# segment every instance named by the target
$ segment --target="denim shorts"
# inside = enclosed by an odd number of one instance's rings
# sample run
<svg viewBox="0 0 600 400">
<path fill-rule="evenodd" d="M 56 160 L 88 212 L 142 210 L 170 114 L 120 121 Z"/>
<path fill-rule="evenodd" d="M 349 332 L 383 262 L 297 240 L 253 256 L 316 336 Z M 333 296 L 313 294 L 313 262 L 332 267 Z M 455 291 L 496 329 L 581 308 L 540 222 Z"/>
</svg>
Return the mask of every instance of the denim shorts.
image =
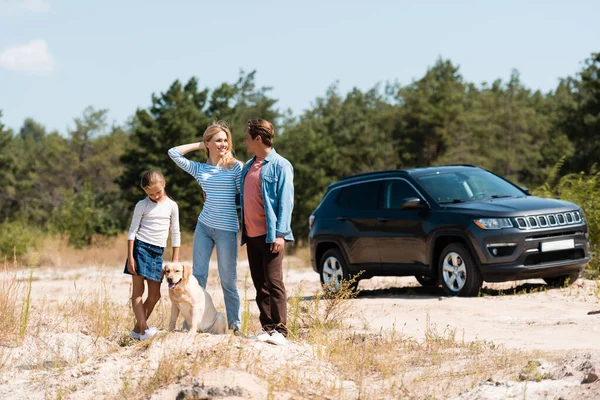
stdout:
<svg viewBox="0 0 600 400">
<path fill-rule="evenodd" d="M 133 252 L 133 257 L 135 261 L 137 275 L 142 276 L 147 279 L 158 282 L 162 282 L 162 266 L 163 262 L 162 257 L 165 248 L 143 242 L 135 238 Z M 127 269 L 127 265 L 128 261 L 126 261 L 124 271 L 125 274 L 130 274 Z"/>
</svg>

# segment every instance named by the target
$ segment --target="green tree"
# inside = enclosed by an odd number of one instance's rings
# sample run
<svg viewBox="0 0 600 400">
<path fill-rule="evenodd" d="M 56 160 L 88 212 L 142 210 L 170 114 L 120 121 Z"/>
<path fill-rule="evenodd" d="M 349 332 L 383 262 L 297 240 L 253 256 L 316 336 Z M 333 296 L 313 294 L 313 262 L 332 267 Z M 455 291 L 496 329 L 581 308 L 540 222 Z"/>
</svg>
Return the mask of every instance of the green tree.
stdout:
<svg viewBox="0 0 600 400">
<path fill-rule="evenodd" d="M 564 103 L 563 111 L 565 116 L 561 123 L 561 127 L 568 135 L 574 146 L 574 154 L 567 162 L 567 169 L 574 172 L 590 170 L 593 164 L 597 162 L 600 151 L 600 141 L 597 136 L 600 131 L 600 53 L 592 53 L 591 57 L 587 59 L 583 70 L 578 73 L 578 79 L 567 79 L 564 84 L 570 86 L 573 101 Z"/>
<path fill-rule="evenodd" d="M 96 189 L 88 183 L 77 190 L 73 187 L 72 191 L 68 192 L 60 204 L 54 211 L 50 222 L 54 230 L 62 234 L 68 235 L 70 244 L 77 248 L 91 245 L 93 240 L 94 235 L 109 235 L 118 233 L 118 222 L 114 217 L 113 205 L 102 202 L 97 195 Z"/>
<path fill-rule="evenodd" d="M 459 68 L 453 65 L 450 61 L 438 59 L 435 65 L 427 71 L 424 77 L 406 87 L 401 87 L 396 95 L 402 116 L 401 122 L 393 133 L 393 137 L 401 144 L 399 156 L 405 166 L 428 166 L 434 164 L 440 156 L 446 152 L 450 146 L 469 143 L 471 132 L 467 127 L 466 111 L 468 107 L 467 86 L 459 72 Z M 454 148 L 450 158 L 457 158 L 462 152 Z"/>
<path fill-rule="evenodd" d="M 70 138 L 69 143 L 72 153 L 72 158 L 70 182 L 75 192 L 79 191 L 87 184 L 92 183 L 96 186 L 98 191 L 103 191 L 106 184 L 110 184 L 113 178 L 109 177 L 107 183 L 107 177 L 105 173 L 105 168 L 110 166 L 111 162 L 110 155 L 105 154 L 106 146 L 96 149 L 95 145 L 102 142 L 99 137 L 107 134 L 108 125 L 106 120 L 108 110 L 96 110 L 91 107 L 87 107 L 83 112 L 82 117 L 74 118 L 75 128 L 69 131 Z"/>
<path fill-rule="evenodd" d="M 17 196 L 17 180 L 15 174 L 14 139 L 12 131 L 6 128 L 3 124 L 1 119 L 2 115 L 2 111 L 0 109 L 0 169 L 3 175 L 2 184 L 0 188 L 0 222 L 9 219 L 15 210 L 15 204 Z"/>
<path fill-rule="evenodd" d="M 543 116 L 545 125 L 543 134 L 537 136 L 540 143 L 539 150 L 540 156 L 538 165 L 532 166 L 530 171 L 531 175 L 529 179 L 531 186 L 537 186 L 547 181 L 554 173 L 555 166 L 560 165 L 562 167 L 564 160 L 572 157 L 574 150 L 573 144 L 569 138 L 562 122 L 566 117 L 565 111 L 571 107 L 573 102 L 572 87 L 568 79 L 560 82 L 556 90 L 541 98 L 541 96 L 536 96 L 534 106 L 538 112 Z"/>
<path fill-rule="evenodd" d="M 54 209 L 59 206 L 66 194 L 72 190 L 75 181 L 73 168 L 76 164 L 76 157 L 70 145 L 70 141 L 57 132 L 54 132 L 47 135 L 43 143 L 42 149 L 36 156 L 35 172 L 36 176 L 35 186 L 35 190 L 37 197 L 30 200 L 33 206 L 45 210 L 45 216 L 41 223 L 45 223 Z"/>
<path fill-rule="evenodd" d="M 31 225 L 38 225 L 50 211 L 48 207 L 44 207 L 42 198 L 37 187 L 41 179 L 37 172 L 38 159 L 40 155 L 44 150 L 44 145 L 46 138 L 46 131 L 44 126 L 30 118 L 26 118 L 23 124 L 15 138 L 13 149 L 15 156 L 13 165 L 15 173 L 17 195 L 15 201 L 16 205 L 15 218 Z"/>
<path fill-rule="evenodd" d="M 491 87 L 483 86 L 476 99 L 472 103 L 471 117 L 473 135 L 472 139 L 476 145 L 474 159 L 478 165 L 491 170 L 517 182 L 537 180 L 539 184 L 541 180 L 537 171 L 542 162 L 541 150 L 548 141 L 548 131 L 551 125 L 549 120 L 542 110 L 545 103 L 544 97 L 538 92 L 533 93 L 521 84 L 518 71 L 513 70 L 509 81 L 504 85 L 501 80 L 496 80 Z"/>
<path fill-rule="evenodd" d="M 260 118 L 271 121 L 276 127 L 276 135 L 279 135 L 278 120 L 281 116 L 278 110 L 274 108 L 277 100 L 269 96 L 270 87 L 257 87 L 255 80 L 256 70 L 247 74 L 241 70 L 237 80 L 234 84 L 224 83 L 212 91 L 206 111 L 206 115 L 213 120 L 224 120 L 228 122 L 231 129 L 236 157 L 245 162 L 249 157 L 245 148 L 242 144 L 248 119 Z"/>
<path fill-rule="evenodd" d="M 19 138 L 25 141 L 30 140 L 35 143 L 41 143 L 45 138 L 46 134 L 46 130 L 44 126 L 31 118 L 26 118 L 22 126 L 19 131 Z"/>
</svg>

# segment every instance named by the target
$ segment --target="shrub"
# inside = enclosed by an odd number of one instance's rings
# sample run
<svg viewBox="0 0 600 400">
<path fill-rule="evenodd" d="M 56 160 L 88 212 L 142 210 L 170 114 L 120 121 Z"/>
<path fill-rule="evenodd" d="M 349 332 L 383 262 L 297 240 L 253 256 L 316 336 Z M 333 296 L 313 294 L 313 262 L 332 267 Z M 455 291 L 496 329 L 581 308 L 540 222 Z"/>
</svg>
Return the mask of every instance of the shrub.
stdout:
<svg viewBox="0 0 600 400">
<path fill-rule="evenodd" d="M 349 313 L 352 304 L 351 300 L 355 299 L 358 296 L 359 292 L 355 287 L 358 275 L 350 280 L 343 280 L 340 285 L 337 291 L 333 291 L 327 285 L 323 284 L 320 291 L 318 289 L 309 301 L 301 296 L 301 288 L 292 296 L 288 313 L 290 322 L 289 327 L 291 335 L 295 338 L 299 338 L 302 330 L 326 330 L 341 328 Z"/>
<path fill-rule="evenodd" d="M 81 248 L 92 244 L 92 240 L 95 234 L 104 235 L 114 235 L 118 233 L 118 221 L 114 216 L 114 211 L 112 205 L 104 203 L 96 194 L 88 184 L 82 191 L 69 193 L 58 207 L 54 211 L 51 221 L 52 229 L 59 233 L 68 235 L 70 244 L 76 248 Z"/>
<path fill-rule="evenodd" d="M 599 268 L 600 264 L 598 254 L 600 235 L 600 203 L 598 199 L 600 195 L 600 172 L 596 172 L 595 167 L 590 174 L 583 173 L 574 173 L 568 174 L 552 182 L 553 173 L 547 182 L 533 192 L 536 196 L 558 198 L 575 203 L 581 207 L 584 213 L 588 226 L 590 245 L 591 243 L 591 260 L 587 267 L 587 271 L 591 278 L 599 275 Z"/>
<path fill-rule="evenodd" d="M 19 256 L 25 254 L 30 250 L 34 248 L 36 239 L 41 236 L 41 231 L 37 228 L 32 227 L 22 222 L 17 221 L 1 223 L 0 226 L 0 256 L 3 258 L 12 258 L 14 255 Z"/>
</svg>

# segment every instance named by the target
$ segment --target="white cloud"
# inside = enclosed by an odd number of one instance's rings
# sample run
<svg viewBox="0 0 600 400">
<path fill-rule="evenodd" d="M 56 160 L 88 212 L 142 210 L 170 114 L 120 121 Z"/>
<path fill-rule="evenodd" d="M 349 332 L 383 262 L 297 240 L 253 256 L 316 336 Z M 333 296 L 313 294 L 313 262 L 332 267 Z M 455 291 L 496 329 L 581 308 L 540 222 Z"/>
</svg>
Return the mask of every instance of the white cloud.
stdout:
<svg viewBox="0 0 600 400">
<path fill-rule="evenodd" d="M 21 15 L 28 12 L 37 13 L 47 13 L 50 9 L 50 4 L 45 0 L 0 0 L 0 16 L 16 16 Z"/>
<path fill-rule="evenodd" d="M 50 52 L 45 40 L 32 40 L 27 44 L 9 47 L 0 52 L 0 67 L 6 69 L 20 72 L 39 73 L 48 73 L 53 71 L 55 63 L 54 58 Z"/>
</svg>

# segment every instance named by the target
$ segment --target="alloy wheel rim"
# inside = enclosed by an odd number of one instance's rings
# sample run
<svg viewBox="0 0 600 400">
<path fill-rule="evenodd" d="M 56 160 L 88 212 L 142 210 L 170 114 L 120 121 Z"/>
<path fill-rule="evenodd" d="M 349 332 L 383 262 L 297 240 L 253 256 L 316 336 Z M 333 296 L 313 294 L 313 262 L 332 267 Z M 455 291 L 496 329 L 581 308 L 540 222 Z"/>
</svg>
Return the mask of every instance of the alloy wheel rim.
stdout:
<svg viewBox="0 0 600 400">
<path fill-rule="evenodd" d="M 466 267 L 463 258 L 457 252 L 449 252 L 444 258 L 442 270 L 443 279 L 447 287 L 454 292 L 459 292 L 465 285 L 467 277 Z"/>
<path fill-rule="evenodd" d="M 335 289 L 335 291 L 339 290 L 341 282 L 343 278 L 343 272 L 341 264 L 337 258 L 332 256 L 327 258 L 323 263 L 322 270 L 322 276 L 324 284 L 329 288 Z"/>
</svg>

